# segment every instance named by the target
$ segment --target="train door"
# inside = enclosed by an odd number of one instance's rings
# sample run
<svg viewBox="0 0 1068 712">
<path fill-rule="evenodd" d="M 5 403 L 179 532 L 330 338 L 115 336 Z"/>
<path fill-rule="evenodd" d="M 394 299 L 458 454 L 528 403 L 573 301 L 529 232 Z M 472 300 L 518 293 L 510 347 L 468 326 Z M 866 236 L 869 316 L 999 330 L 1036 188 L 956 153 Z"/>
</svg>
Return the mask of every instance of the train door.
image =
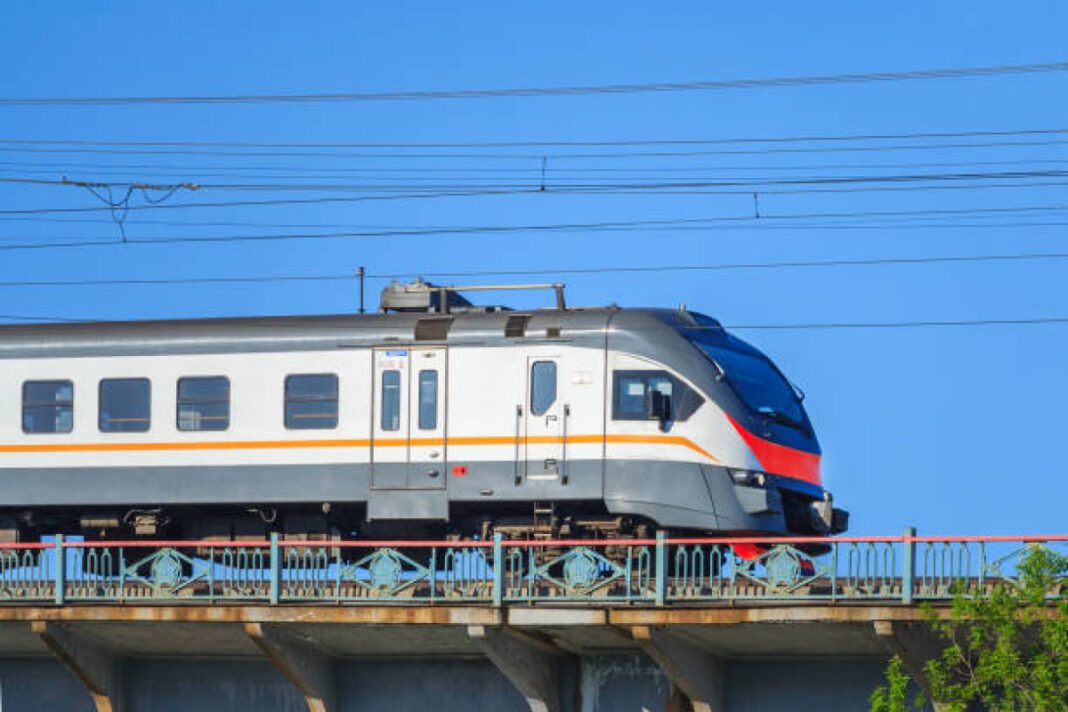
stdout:
<svg viewBox="0 0 1068 712">
<path fill-rule="evenodd" d="M 408 489 L 444 489 L 446 480 L 446 405 L 445 401 L 447 352 L 445 348 L 423 348 L 410 351 L 410 385 L 408 395 L 410 416 Z"/>
<path fill-rule="evenodd" d="M 376 349 L 374 357 L 371 459 L 372 463 L 372 489 L 441 489 L 445 487 L 445 418 L 446 348 L 421 348 L 417 349 Z"/>
<path fill-rule="evenodd" d="M 525 418 L 524 459 L 526 477 L 535 480 L 559 478 L 565 467 L 565 453 L 566 419 L 570 414 L 560 392 L 560 374 L 559 359 L 554 356 L 539 356 L 528 356 Z"/>
</svg>

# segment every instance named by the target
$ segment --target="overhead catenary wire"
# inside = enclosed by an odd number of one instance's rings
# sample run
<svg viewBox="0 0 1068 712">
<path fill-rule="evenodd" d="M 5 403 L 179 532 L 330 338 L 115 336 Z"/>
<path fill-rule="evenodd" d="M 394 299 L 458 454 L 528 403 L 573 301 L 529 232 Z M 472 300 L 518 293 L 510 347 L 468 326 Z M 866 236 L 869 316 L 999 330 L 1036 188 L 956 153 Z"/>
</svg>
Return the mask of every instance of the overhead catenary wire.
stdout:
<svg viewBox="0 0 1068 712">
<path fill-rule="evenodd" d="M 200 175 L 247 177 L 248 173 L 258 174 L 260 178 L 297 178 L 363 175 L 445 174 L 451 176 L 489 175 L 530 177 L 540 173 L 540 164 L 527 167 L 443 166 L 396 166 L 330 167 L 299 165 L 186 165 L 139 163 L 134 164 L 0 161 L 0 166 L 10 166 L 10 170 L 35 175 L 48 175 L 84 171 L 99 175 L 127 175 L 133 172 L 154 174 L 177 173 L 183 176 Z M 577 167 L 557 166 L 547 172 L 553 176 L 580 174 L 635 174 L 692 173 L 702 171 L 783 171 L 850 170 L 947 168 L 962 169 L 989 166 L 1032 165 L 1067 165 L 1067 156 L 1059 159 L 1024 157 L 1009 160 L 872 163 L 836 163 L 752 165 L 741 164 L 705 165 Z M 261 171 L 289 171 L 284 175 L 265 174 Z"/>
<path fill-rule="evenodd" d="M 603 266 L 584 268 L 550 267 L 534 269 L 513 269 L 458 271 L 414 271 L 399 273 L 365 273 L 364 278 L 370 280 L 389 280 L 411 278 L 501 277 L 522 276 L 694 272 L 876 266 L 892 266 L 1062 260 L 1068 259 L 1068 253 L 1012 253 L 1008 254 L 948 255 L 846 259 L 800 260 L 683 265 L 639 266 Z M 0 288 L 43 288 L 121 286 L 179 286 L 213 284 L 257 284 L 303 282 L 354 281 L 358 279 L 356 274 L 311 274 L 201 277 L 0 281 Z"/>
<path fill-rule="evenodd" d="M 756 78 L 698 80 L 694 81 L 534 87 L 489 88 L 371 92 L 233 94 L 229 95 L 145 96 L 15 97 L 0 97 L 0 106 L 113 106 L 136 105 L 308 103 L 362 102 L 539 97 L 758 89 L 789 87 L 984 77 L 1062 72 L 1068 70 L 1068 62 L 1057 62 L 959 67 L 860 73 L 844 73 Z"/>
<path fill-rule="evenodd" d="M 1017 180 L 1044 178 L 1068 178 L 1068 170 L 1048 170 L 923 173 L 807 176 L 797 177 L 757 177 L 749 179 L 721 179 L 602 183 L 574 182 L 581 179 L 557 179 L 560 183 L 553 185 L 553 189 L 576 190 L 641 190 L 744 187 L 748 190 L 780 186 L 807 186 L 885 183 L 910 183 L 964 181 Z M 449 185 L 430 183 L 217 183 L 185 183 L 168 186 L 147 185 L 143 182 L 107 181 L 88 183 L 73 181 L 67 178 L 55 179 L 9 176 L 0 178 L 0 184 L 20 184 L 51 187 L 80 187 L 170 190 L 185 188 L 198 190 L 233 191 L 250 190 L 286 192 L 303 191 L 327 192 L 331 191 L 410 190 L 429 191 L 503 189 L 518 187 L 536 187 L 529 182 L 517 183 L 483 182 L 464 185 Z"/>
<path fill-rule="evenodd" d="M 498 153 L 478 151 L 468 153 L 412 152 L 387 153 L 379 151 L 371 152 L 292 150 L 258 151 L 206 149 L 149 149 L 77 147 L 68 148 L 0 146 L 0 153 L 49 154 L 86 154 L 160 156 L 214 156 L 248 158 L 274 158 L 387 159 L 479 159 L 539 161 L 546 156 L 545 152 L 511 153 Z M 1014 147 L 1038 147 L 1068 144 L 1068 139 L 1049 138 L 1038 140 L 933 143 L 845 146 L 840 145 L 809 147 L 762 146 L 757 148 L 731 149 L 708 149 L 704 148 L 680 150 L 590 152 L 584 153 L 552 153 L 547 155 L 555 161 L 566 160 L 632 159 L 726 155 L 807 154 L 997 148 Z"/>
<path fill-rule="evenodd" d="M 761 331 L 768 330 L 791 331 L 830 330 L 869 330 L 913 329 L 917 328 L 936 329 L 967 327 L 1032 326 L 1068 324 L 1068 317 L 1053 316 L 1047 317 L 953 320 L 920 320 L 898 321 L 770 323 L 760 324 L 723 324 L 723 328 L 729 331 Z M 96 319 L 48 316 L 14 315 L 0 315 L 0 319 L 6 319 L 14 321 L 32 321 L 80 324 L 99 323 Z M 212 317 L 198 317 L 198 319 L 215 318 L 243 318 L 230 316 L 216 316 Z M 362 328 L 354 325 L 347 328 Z M 381 327 L 362 327 L 377 329 Z M 711 327 L 693 327 L 698 329 Z"/>
<path fill-rule="evenodd" d="M 581 140 L 469 141 L 455 142 L 292 142 L 210 141 L 140 140 L 32 139 L 0 138 L 0 145 L 51 146 L 236 148 L 319 148 L 342 149 L 354 148 L 425 149 L 445 148 L 572 147 L 607 147 L 685 145 L 759 144 L 903 140 L 1049 135 L 1068 134 L 1068 127 L 1016 129 L 948 131 L 920 131 L 900 133 L 863 134 L 817 134 L 785 136 L 665 139 Z"/>
<path fill-rule="evenodd" d="M 586 187 L 554 186 L 550 189 L 543 186 L 518 184 L 508 187 L 459 189 L 455 186 L 420 191 L 417 187 L 393 188 L 397 193 L 385 192 L 375 195 L 341 196 L 321 196 L 313 198 L 278 198 L 263 200 L 243 200 L 187 203 L 130 205 L 123 209 L 130 211 L 279 206 L 380 201 L 419 200 L 439 198 L 490 197 L 528 195 L 578 196 L 623 194 L 632 195 L 691 195 L 748 196 L 753 193 L 752 184 L 741 184 L 736 188 L 705 187 L 692 183 L 661 185 L 619 185 Z M 1068 181 L 1052 180 L 1040 180 L 1031 182 L 985 183 L 966 185 L 925 184 L 907 185 L 868 185 L 837 187 L 791 187 L 775 189 L 760 189 L 759 193 L 765 196 L 836 193 L 1012 189 L 1058 187 L 1068 185 Z M 59 207 L 10 209 L 0 210 L 0 216 L 108 212 L 113 208 L 105 207 Z"/>
<path fill-rule="evenodd" d="M 125 245 L 152 245 L 186 243 L 213 243 L 427 236 L 586 231 L 711 229 L 717 226 L 739 229 L 863 229 L 867 228 L 902 229 L 900 224 L 884 226 L 826 223 L 789 225 L 780 226 L 773 223 L 812 220 L 849 220 L 859 218 L 900 218 L 911 217 L 946 218 L 970 215 L 1001 216 L 1064 211 L 1068 205 L 1046 205 L 977 209 L 935 209 L 904 211 L 814 212 L 756 216 L 751 215 L 573 223 L 556 223 L 517 225 L 493 225 L 441 226 L 406 228 L 390 227 L 322 233 L 298 233 L 188 237 L 128 238 L 124 244 L 112 239 L 94 239 L 62 242 L 0 243 L 0 251 L 55 249 Z M 934 223 L 923 227 L 989 227 L 983 224 L 952 224 Z M 1062 222 L 1015 222 L 1008 226 L 1038 225 L 1061 226 Z"/>
<path fill-rule="evenodd" d="M 203 208 L 218 208 L 339 203 L 347 203 L 368 201 L 407 200 L 456 197 L 468 197 L 498 195 L 514 195 L 537 192 L 527 188 L 457 190 L 451 189 L 446 191 L 389 195 L 350 196 L 231 201 L 194 203 L 130 205 L 128 211 Z M 0 210 L 0 215 L 25 215 L 59 213 L 109 212 L 109 207 L 56 207 L 50 208 L 11 209 Z"/>
<path fill-rule="evenodd" d="M 1019 206 L 999 208 L 929 209 L 903 211 L 872 211 L 771 214 L 763 215 L 761 219 L 770 221 L 815 218 L 838 219 L 874 218 L 883 219 L 908 219 L 919 216 L 932 219 L 953 218 L 965 216 L 982 219 L 1024 213 L 1047 213 L 1068 210 L 1068 204 L 1039 206 Z M 446 229 L 450 230 L 463 229 L 463 226 L 418 225 L 397 226 L 363 225 L 348 223 L 288 223 L 257 221 L 204 221 L 166 220 L 138 218 L 127 221 L 131 225 L 143 225 L 189 227 L 245 227 L 281 229 L 286 228 L 346 228 L 356 230 L 405 230 L 409 231 Z M 0 216 L 0 220 L 82 224 L 113 224 L 108 218 L 73 218 L 29 215 L 31 216 Z M 752 218 L 752 216 L 717 216 L 713 217 L 682 218 L 678 220 L 701 223 Z M 647 221 L 620 221 L 621 227 L 671 223 L 670 219 Z M 568 228 L 575 226 L 597 226 L 603 223 L 587 223 L 565 224 Z M 479 230 L 486 226 L 477 226 L 472 230 Z"/>
</svg>

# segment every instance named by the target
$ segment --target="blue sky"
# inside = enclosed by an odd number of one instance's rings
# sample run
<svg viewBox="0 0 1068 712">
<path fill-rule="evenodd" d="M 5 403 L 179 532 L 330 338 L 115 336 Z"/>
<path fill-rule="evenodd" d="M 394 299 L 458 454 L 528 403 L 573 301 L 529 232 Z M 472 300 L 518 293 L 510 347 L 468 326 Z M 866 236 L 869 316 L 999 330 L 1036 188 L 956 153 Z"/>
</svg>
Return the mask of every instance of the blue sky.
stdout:
<svg viewBox="0 0 1068 712">
<path fill-rule="evenodd" d="M 252 2 L 153 4 L 106 2 L 84 4 L 7 3 L 0 12 L 3 96 L 137 96 L 404 90 L 608 84 L 888 71 L 1064 61 L 1068 8 L 1062 3 L 943 2 L 886 5 L 811 3 L 589 3 L 404 3 Z M 1068 325 L 741 331 L 802 385 L 825 452 L 825 476 L 840 505 L 852 510 L 854 533 L 897 533 L 910 524 L 928 533 L 1063 533 L 1068 484 L 1057 456 L 1066 439 L 1062 404 L 1068 394 Z M 699 139 L 1063 128 L 1068 125 L 1068 72 L 1036 75 L 730 91 L 446 101 L 228 106 L 1 107 L 0 139 L 136 141 L 425 142 Z M 330 226 L 514 225 L 744 216 L 754 212 L 750 195 L 560 195 L 552 187 L 570 175 L 664 175 L 728 179 L 741 176 L 828 175 L 1066 167 L 1068 143 L 1026 146 L 598 160 L 566 157 L 577 149 L 516 149 L 525 158 L 421 159 L 127 155 L 0 151 L 0 177 L 165 182 L 320 182 L 344 169 L 406 168 L 416 180 L 440 180 L 441 168 L 502 169 L 536 183 L 546 155 L 546 193 L 323 204 L 135 211 L 124 226 L 132 239 L 328 231 Z M 1060 252 L 1065 229 L 1053 214 L 989 228 L 986 216 L 888 226 L 867 220 L 810 222 L 788 230 L 749 224 L 702 229 L 357 238 L 336 240 L 112 246 L 0 252 L 0 280 L 344 274 L 363 264 L 375 274 L 580 268 Z M 572 304 L 686 305 L 736 325 L 1068 317 L 1068 260 L 1001 262 L 577 275 L 566 278 Z M 354 309 L 354 284 L 336 281 L 277 284 L 0 288 L 0 315 L 103 319 L 342 312 Z M 1064 185 L 1029 185 L 1007 189 L 761 194 L 761 215 L 1068 206 Z M 98 214 L 50 214 L 23 221 L 0 215 L 0 243 L 113 239 L 117 229 Z M 77 187 L 0 185 L 0 210 L 100 205 Z M 170 202 L 264 200 L 280 194 L 206 189 Z M 512 305 L 536 305 L 538 296 L 515 295 Z"/>
</svg>

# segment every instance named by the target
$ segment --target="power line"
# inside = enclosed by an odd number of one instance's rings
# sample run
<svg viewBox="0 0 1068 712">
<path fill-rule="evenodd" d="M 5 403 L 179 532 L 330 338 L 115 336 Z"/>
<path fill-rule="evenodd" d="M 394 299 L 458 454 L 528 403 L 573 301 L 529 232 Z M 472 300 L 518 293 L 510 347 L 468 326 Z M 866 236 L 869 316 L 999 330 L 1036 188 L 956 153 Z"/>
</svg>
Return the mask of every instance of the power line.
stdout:
<svg viewBox="0 0 1068 712">
<path fill-rule="evenodd" d="M 806 135 L 790 136 L 672 139 L 580 140 L 538 141 L 407 142 L 259 142 L 237 141 L 155 141 L 51 139 L 0 139 L 0 145 L 35 146 L 152 147 L 233 148 L 361 149 L 382 148 L 396 149 L 550 147 L 608 147 L 795 143 L 806 142 L 836 142 L 944 138 L 961 138 L 1068 134 L 1068 128 L 1052 128 L 991 130 L 942 131 L 872 134 Z"/>
<path fill-rule="evenodd" d="M 611 84 L 576 86 L 364 92 L 286 94 L 238 94 L 234 95 L 109 97 L 0 97 L 0 106 L 112 106 L 174 104 L 332 103 L 339 102 L 388 101 L 564 96 L 729 90 L 941 79 L 1050 73 L 1068 70 L 1068 61 L 1034 64 L 1015 64 L 864 73 L 834 74 L 765 78 L 752 78 L 630 84 Z"/>
<path fill-rule="evenodd" d="M 7 147 L 0 146 L 0 152 L 38 154 L 90 154 L 156 156 L 217 156 L 247 158 L 269 157 L 351 159 L 482 159 L 540 161 L 546 157 L 545 153 L 502 153 L 480 152 L 469 153 L 413 152 L 392 153 L 376 152 L 364 153 L 320 150 L 247 151 L 196 149 L 183 150 L 175 149 L 87 148 Z M 931 143 L 847 146 L 791 147 L 776 146 L 739 149 L 706 149 L 596 152 L 590 153 L 552 153 L 547 156 L 554 161 L 584 159 L 682 157 L 718 155 L 754 155 L 929 150 L 1017 147 L 1036 147 L 1067 144 L 1065 139 L 1051 138 L 1040 140 Z"/>
<path fill-rule="evenodd" d="M 764 220 L 796 219 L 806 217 L 837 218 L 869 218 L 894 219 L 921 216 L 935 218 L 968 216 L 981 218 L 994 217 L 1007 213 L 1056 212 L 1068 209 L 1068 205 L 1060 206 L 1024 206 L 1008 208 L 980 208 L 949 210 L 891 211 L 801 214 L 789 215 L 763 215 Z M 363 230 L 405 230 L 412 231 L 432 229 L 455 229 L 456 226 L 400 226 L 360 225 L 349 223 L 288 223 L 253 221 L 210 221 L 156 220 L 143 218 L 127 221 L 130 226 L 146 225 L 186 227 L 246 227 L 284 229 L 289 228 L 343 228 Z M 112 220 L 105 218 L 78 218 L 31 216 L 0 216 L 1 220 L 80 224 L 112 224 Z M 721 218 L 693 218 L 697 222 L 714 221 Z M 627 224 L 641 225 L 642 221 Z"/>
<path fill-rule="evenodd" d="M 558 178 L 550 188 L 572 190 L 623 190 L 738 187 L 759 188 L 778 186 L 793 186 L 884 183 L 917 183 L 939 181 L 1019 180 L 1024 179 L 1068 177 L 1068 170 L 1029 170 L 1025 171 L 1006 171 L 896 174 L 844 176 L 762 177 L 738 180 L 723 179 L 600 183 L 574 182 L 582 178 Z M 448 185 L 429 183 L 284 183 L 186 183 L 169 186 L 148 185 L 141 182 L 120 181 L 84 183 L 72 181 L 66 178 L 52 179 L 21 177 L 0 177 L 0 183 L 58 187 L 77 186 L 103 188 L 163 189 L 184 188 L 199 190 L 255 190 L 285 192 L 302 191 L 324 192 L 329 191 L 409 190 L 430 191 L 504 189 L 517 187 L 538 188 L 527 179 L 525 184 L 480 182 L 466 185 Z"/>
<path fill-rule="evenodd" d="M 985 183 L 966 185 L 919 184 L 915 185 L 878 185 L 842 187 L 804 187 L 753 191 L 751 183 L 738 183 L 739 188 L 725 189 L 714 187 L 706 188 L 699 184 L 622 184 L 586 187 L 559 185 L 549 187 L 517 184 L 509 187 L 459 189 L 455 186 L 427 189 L 421 192 L 335 197 L 296 198 L 189 203 L 132 205 L 122 208 L 127 211 L 280 206 L 396 200 L 419 200 L 432 198 L 491 197 L 525 195 L 579 196 L 624 194 L 629 195 L 693 195 L 748 196 L 756 192 L 765 196 L 834 193 L 1009 189 L 1056 187 L 1068 185 L 1065 181 L 1050 180 L 1018 183 Z M 112 207 L 92 207 L 38 208 L 0 210 L 0 216 L 75 213 L 110 212 Z M 409 186 L 406 190 L 419 190 L 419 186 Z M 400 186 L 389 190 L 401 191 Z"/>
<path fill-rule="evenodd" d="M 844 322 L 778 324 L 724 325 L 727 330 L 824 330 L 847 329 L 884 329 L 919 328 L 974 327 L 1035 325 L 1068 324 L 1068 317 L 1041 317 L 1039 318 L 1008 319 L 947 320 L 935 321 L 862 322 Z"/>
<path fill-rule="evenodd" d="M 873 211 L 805 213 L 753 216 L 722 216 L 652 220 L 606 221 L 583 223 L 557 223 L 520 225 L 442 226 L 407 228 L 388 228 L 320 233 L 299 233 L 195 237 L 127 238 L 125 245 L 148 245 L 185 243 L 218 243 L 389 237 L 459 235 L 587 231 L 709 229 L 720 226 L 736 229 L 859 229 L 877 226 L 822 224 L 788 224 L 796 221 L 815 220 L 848 220 L 858 218 L 894 218 L 923 217 L 940 219 L 970 215 L 980 215 L 992 217 L 1068 210 L 1068 205 L 1052 205 L 978 209 L 939 209 L 904 211 Z M 43 242 L 8 244 L 0 243 L 0 251 L 112 246 L 123 243 L 111 239 L 58 242 Z M 953 227 L 993 227 L 985 224 L 952 224 L 932 223 L 924 228 Z M 1028 223 L 1015 222 L 1004 226 L 1061 226 L 1062 222 Z M 907 225 L 893 224 L 878 229 L 901 229 Z M 788 225 L 773 225 L 784 221 Z"/>
<path fill-rule="evenodd" d="M 185 203 L 161 205 L 130 205 L 128 211 L 174 209 L 268 206 L 310 204 L 345 203 L 384 200 L 405 200 L 447 197 L 464 197 L 498 195 L 514 195 L 539 191 L 524 188 L 522 189 L 488 190 L 446 191 L 431 193 L 346 197 L 327 197 L 292 199 L 280 199 L 253 201 L 232 201 L 209 203 Z M 45 208 L 0 210 L 0 215 L 24 215 L 66 213 L 105 212 L 110 211 L 109 207 L 85 207 L 71 208 Z"/>
<path fill-rule="evenodd" d="M 365 277 L 369 279 L 401 279 L 419 276 L 427 278 L 492 277 L 547 275 L 571 275 L 612 273 L 616 274 L 639 273 L 694 272 L 804 268 L 903 265 L 1014 261 L 1068 259 L 1068 253 L 1019 253 L 994 255 L 947 255 L 909 258 L 901 257 L 861 259 L 804 260 L 694 265 L 686 265 L 574 268 L 483 271 L 427 272 L 414 272 L 387 274 L 368 273 Z"/>
<path fill-rule="evenodd" d="M 437 231 L 425 230 L 314 234 L 225 236 L 198 238 L 101 239 L 61 242 L 27 243 L 0 243 L 0 251 L 67 249 L 90 247 L 111 247 L 129 245 L 204 244 L 255 242 L 277 242 L 295 240 L 431 236 L 440 234 L 465 235 L 529 232 L 568 232 L 580 229 L 558 227 L 550 230 L 533 228 L 494 230 L 441 230 Z M 726 229 L 737 230 L 783 231 L 842 230 L 846 231 L 924 229 L 999 229 L 1029 227 L 1067 227 L 1068 221 L 1017 221 L 997 223 L 850 223 L 773 225 L 761 224 L 762 218 L 751 218 L 752 223 L 720 226 Z M 646 231 L 707 231 L 718 226 L 677 225 L 661 227 L 628 227 L 606 226 L 581 228 L 589 232 Z"/>
<path fill-rule="evenodd" d="M 375 280 L 403 279 L 418 276 L 429 278 L 482 277 L 507 277 L 512 276 L 704 272 L 717 271 L 878 266 L 909 266 L 907 265 L 1063 260 L 1068 258 L 1068 253 L 1015 253 L 987 255 L 949 255 L 860 259 L 803 260 L 693 265 L 633 266 L 606 266 L 587 268 L 548 268 L 517 270 L 485 270 L 449 272 L 419 271 L 400 273 L 367 273 L 364 279 Z M 0 281 L 0 288 L 41 288 L 119 286 L 168 286 L 218 284 L 252 284 L 339 281 L 356 281 L 356 274 L 314 274 L 310 275 L 269 275 L 265 276 L 64 280 L 34 280 Z"/>
<path fill-rule="evenodd" d="M 540 164 L 528 167 L 434 166 L 403 167 L 383 166 L 343 168 L 267 165 L 234 165 L 208 166 L 138 163 L 134 164 L 0 161 L 0 165 L 8 166 L 27 173 L 51 175 L 79 170 L 91 171 L 98 175 L 126 175 L 134 171 L 158 175 L 162 172 L 177 172 L 183 175 L 200 174 L 244 177 L 241 172 L 282 171 L 296 171 L 302 175 L 259 175 L 264 178 L 305 178 L 328 174 L 321 177 L 357 175 L 400 174 L 443 174 L 459 176 L 490 174 L 501 175 L 531 176 L 540 174 Z M 730 165 L 597 167 L 591 166 L 575 167 L 561 166 L 549 168 L 549 175 L 621 173 L 635 174 L 654 173 L 673 173 L 707 171 L 751 171 L 756 170 L 783 171 L 909 169 L 938 168 L 962 168 L 982 166 L 1035 165 L 1066 165 L 1068 159 L 1049 159 L 1019 158 L 1010 160 L 873 163 L 819 163 L 804 165 Z"/>
<path fill-rule="evenodd" d="M 867 329 L 880 330 L 921 328 L 934 329 L 966 327 L 1024 326 L 1068 324 L 1068 317 L 1036 317 L 1032 318 L 998 319 L 890 321 L 880 322 L 827 322 L 744 324 L 724 324 L 723 328 L 729 331 L 795 330 L 799 331 L 820 330 L 863 330 Z M 31 321 L 77 323 L 98 323 L 100 320 L 45 316 L 13 315 L 0 315 L 0 319 L 7 319 L 15 321 Z M 241 318 L 239 317 L 205 317 L 209 318 Z"/>
</svg>

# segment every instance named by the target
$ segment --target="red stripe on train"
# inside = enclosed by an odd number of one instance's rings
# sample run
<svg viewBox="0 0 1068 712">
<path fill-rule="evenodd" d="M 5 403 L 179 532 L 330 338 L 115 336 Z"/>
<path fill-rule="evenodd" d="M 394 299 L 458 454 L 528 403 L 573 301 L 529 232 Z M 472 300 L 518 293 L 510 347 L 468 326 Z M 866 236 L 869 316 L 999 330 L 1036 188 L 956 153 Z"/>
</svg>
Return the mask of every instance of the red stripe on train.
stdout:
<svg viewBox="0 0 1068 712">
<path fill-rule="evenodd" d="M 729 421 L 744 440 L 765 471 L 769 473 L 798 479 L 816 485 L 820 485 L 820 455 L 787 447 L 764 439 L 750 432 L 729 415 L 726 415 Z"/>
</svg>

